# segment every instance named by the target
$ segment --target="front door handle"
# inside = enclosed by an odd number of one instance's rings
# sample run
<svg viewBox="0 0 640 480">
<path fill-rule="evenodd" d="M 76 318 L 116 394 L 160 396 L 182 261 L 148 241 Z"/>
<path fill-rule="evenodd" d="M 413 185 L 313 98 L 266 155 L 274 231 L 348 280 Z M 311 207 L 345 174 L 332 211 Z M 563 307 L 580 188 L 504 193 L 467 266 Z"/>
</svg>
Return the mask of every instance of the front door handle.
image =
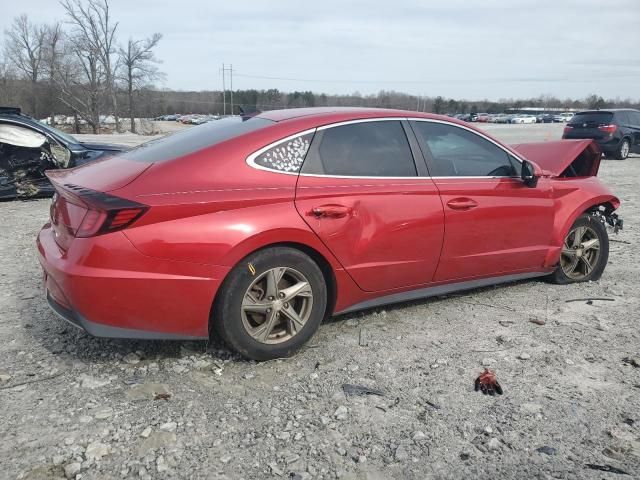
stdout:
<svg viewBox="0 0 640 480">
<path fill-rule="evenodd" d="M 447 204 L 448 207 L 454 210 L 469 210 L 478 206 L 477 202 L 469 198 L 463 197 L 455 198 L 448 201 Z"/>
<path fill-rule="evenodd" d="M 341 205 L 329 204 L 331 205 L 324 205 L 312 208 L 312 210 L 308 213 L 318 218 L 341 218 L 350 215 L 352 212 L 352 208 Z"/>
</svg>

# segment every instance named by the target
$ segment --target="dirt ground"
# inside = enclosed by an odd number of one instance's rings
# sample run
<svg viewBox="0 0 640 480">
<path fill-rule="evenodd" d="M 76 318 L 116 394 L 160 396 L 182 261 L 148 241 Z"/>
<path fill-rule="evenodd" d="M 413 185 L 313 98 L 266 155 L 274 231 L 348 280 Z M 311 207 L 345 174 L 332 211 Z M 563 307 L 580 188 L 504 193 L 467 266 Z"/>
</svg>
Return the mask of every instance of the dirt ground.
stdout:
<svg viewBox="0 0 640 480">
<path fill-rule="evenodd" d="M 219 344 L 102 340 L 89 337 L 58 319 L 45 304 L 34 242 L 37 231 L 48 218 L 49 200 L 0 202 L 0 446 L 0 478 L 15 479 L 81 478 L 86 479 L 184 478 L 237 479 L 385 479 L 532 478 L 607 479 L 640 478 L 640 267 L 636 247 L 640 242 L 640 155 L 625 161 L 603 161 L 600 177 L 621 197 L 625 230 L 612 238 L 609 264 L 600 282 L 560 287 L 536 280 L 393 306 L 335 318 L 322 326 L 310 345 L 292 358 L 256 364 L 238 358 Z M 559 125 L 487 126 L 491 133 L 508 142 L 559 138 Z M 473 382 L 486 364 L 496 371 L 505 395 L 489 397 L 473 391 Z M 344 383 L 380 389 L 382 395 L 346 396 Z M 115 142 L 115 135 L 102 140 Z"/>
</svg>

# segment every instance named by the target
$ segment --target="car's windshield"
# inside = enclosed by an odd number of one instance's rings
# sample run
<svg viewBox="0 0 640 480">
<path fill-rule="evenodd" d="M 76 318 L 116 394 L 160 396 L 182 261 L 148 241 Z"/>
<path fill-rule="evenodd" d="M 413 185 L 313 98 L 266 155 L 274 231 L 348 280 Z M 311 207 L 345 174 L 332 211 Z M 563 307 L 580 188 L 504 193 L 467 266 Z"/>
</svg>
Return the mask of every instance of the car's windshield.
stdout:
<svg viewBox="0 0 640 480">
<path fill-rule="evenodd" d="M 76 144 L 80 142 L 76 139 L 71 135 L 63 132 L 56 128 L 49 125 L 43 123 L 37 120 L 33 119 L 33 121 L 37 123 L 45 130 L 53 133 L 67 143 L 72 143 Z"/>
</svg>

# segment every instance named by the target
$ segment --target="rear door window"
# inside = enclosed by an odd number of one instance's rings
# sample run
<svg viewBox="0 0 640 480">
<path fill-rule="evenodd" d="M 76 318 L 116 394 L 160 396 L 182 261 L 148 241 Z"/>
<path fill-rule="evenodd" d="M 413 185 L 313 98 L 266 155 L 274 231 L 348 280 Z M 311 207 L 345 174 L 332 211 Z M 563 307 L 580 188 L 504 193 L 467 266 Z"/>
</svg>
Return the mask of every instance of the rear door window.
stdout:
<svg viewBox="0 0 640 480">
<path fill-rule="evenodd" d="M 619 124 L 617 125 L 625 126 L 629 125 L 630 121 L 627 112 L 616 112 L 613 119 L 614 123 Z"/>
<path fill-rule="evenodd" d="M 303 167 L 302 173 L 339 176 L 380 177 L 415 177 L 417 174 L 411 150 L 401 121 L 369 121 L 331 127 L 318 131 Z"/>
</svg>

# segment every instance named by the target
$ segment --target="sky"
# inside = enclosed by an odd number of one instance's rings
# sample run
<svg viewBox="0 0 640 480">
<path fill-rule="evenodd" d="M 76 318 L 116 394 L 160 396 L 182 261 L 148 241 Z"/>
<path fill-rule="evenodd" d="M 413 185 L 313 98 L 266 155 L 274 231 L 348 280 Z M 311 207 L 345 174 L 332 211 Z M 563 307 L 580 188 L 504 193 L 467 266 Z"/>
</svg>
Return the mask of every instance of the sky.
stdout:
<svg viewBox="0 0 640 480">
<path fill-rule="evenodd" d="M 233 64 L 233 89 L 309 90 L 331 94 L 376 93 L 381 90 L 394 90 L 418 95 L 476 99 L 526 98 L 544 95 L 579 98 L 595 93 L 606 98 L 640 98 L 640 0 L 325 0 L 310 2 L 297 0 L 243 1 L 187 0 L 165 2 L 161 0 L 109 0 L 114 18 L 119 21 L 118 34 L 121 43 L 160 32 L 164 35 L 156 51 L 167 78 L 158 86 L 178 90 L 210 90 L 222 88 L 221 64 Z M 15 2 L 3 1 L 0 32 L 4 32 L 14 16 L 25 13 L 36 23 L 64 19 L 62 8 L 55 0 L 30 0 Z"/>
</svg>

